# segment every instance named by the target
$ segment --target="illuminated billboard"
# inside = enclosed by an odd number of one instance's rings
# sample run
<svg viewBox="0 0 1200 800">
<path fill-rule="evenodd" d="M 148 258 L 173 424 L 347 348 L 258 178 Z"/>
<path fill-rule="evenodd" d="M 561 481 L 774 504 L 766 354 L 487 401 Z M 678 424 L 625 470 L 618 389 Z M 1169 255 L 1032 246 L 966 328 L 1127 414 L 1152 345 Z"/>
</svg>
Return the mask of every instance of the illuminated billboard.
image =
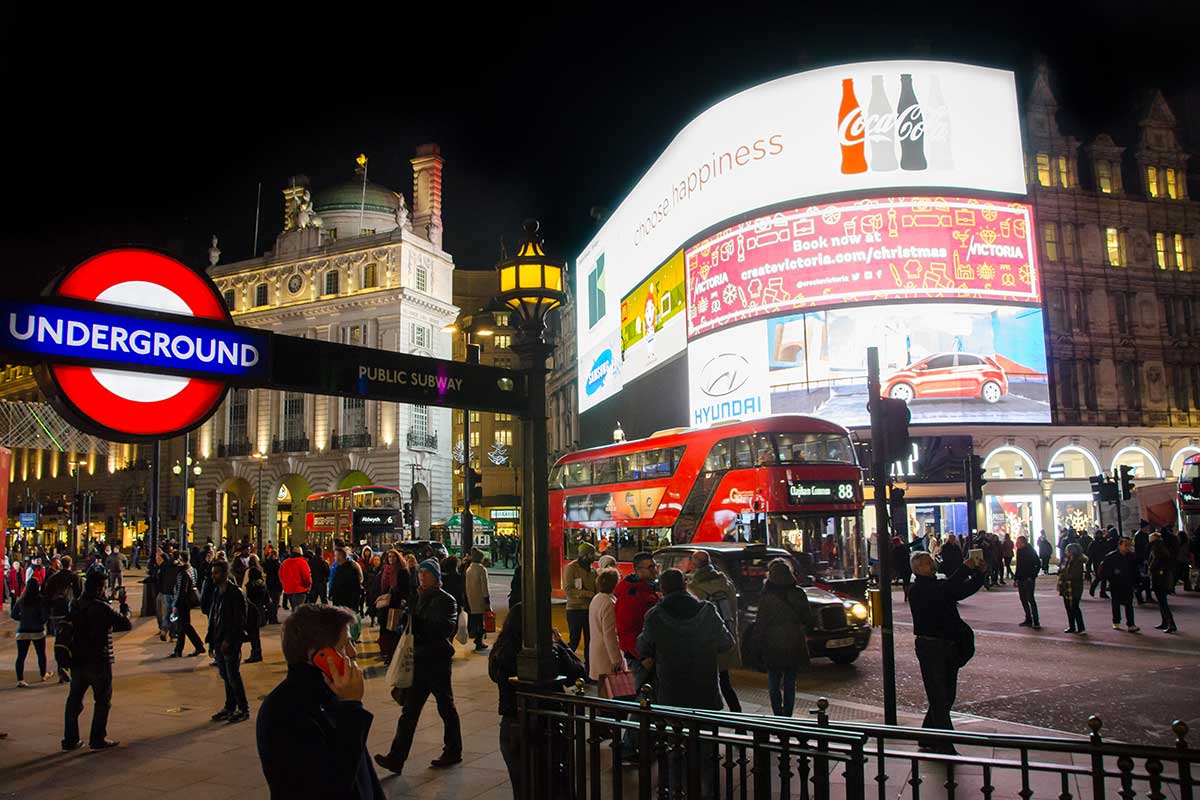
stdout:
<svg viewBox="0 0 1200 800">
<path fill-rule="evenodd" d="M 939 197 L 935 198 L 882 198 L 809 206 L 758 216 L 715 233 L 685 250 L 688 287 L 688 332 L 690 339 L 736 322 L 793 310 L 829 307 L 855 303 L 919 299 L 953 299 L 1040 303 L 1040 287 L 1031 245 L 1031 208 L 1025 204 Z"/>
<path fill-rule="evenodd" d="M 622 328 L 621 302 L 673 256 L 715 226 L 749 212 L 809 197 L 864 196 L 900 187 L 907 189 L 967 190 L 1022 196 L 1026 190 L 1015 82 L 1012 72 L 961 64 L 930 61 L 882 61 L 830 67 L 781 78 L 747 90 L 721 101 L 690 122 L 673 140 L 576 259 L 579 354 L 590 352 Z M 580 390 L 581 412 L 596 404 Z"/>
</svg>

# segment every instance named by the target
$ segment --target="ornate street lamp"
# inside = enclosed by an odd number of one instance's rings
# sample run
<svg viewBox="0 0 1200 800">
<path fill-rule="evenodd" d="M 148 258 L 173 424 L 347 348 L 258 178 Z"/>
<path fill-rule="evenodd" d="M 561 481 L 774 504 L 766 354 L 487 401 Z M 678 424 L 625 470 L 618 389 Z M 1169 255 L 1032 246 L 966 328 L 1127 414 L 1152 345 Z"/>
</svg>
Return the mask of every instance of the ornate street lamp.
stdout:
<svg viewBox="0 0 1200 800">
<path fill-rule="evenodd" d="M 184 464 L 177 460 L 172 467 L 173 474 L 182 477 L 181 519 L 179 537 L 180 552 L 185 552 L 187 548 L 187 536 L 188 476 L 189 469 L 198 478 L 202 473 L 202 468 L 198 461 L 194 462 L 189 452 L 190 434 L 185 433 L 184 446 Z"/>
<path fill-rule="evenodd" d="M 521 545 L 523 640 L 518 660 L 518 675 L 522 680 L 536 682 L 553 680 L 556 671 L 551 645 L 551 576 L 549 558 L 549 543 L 546 396 L 546 362 L 554 347 L 545 340 L 546 315 L 566 300 L 563 284 L 564 262 L 547 258 L 542 248 L 538 221 L 529 219 L 524 225 L 526 236 L 516 256 L 497 263 L 501 289 L 496 298 L 510 310 L 516 329 L 511 348 L 518 357 L 529 400 L 522 418 L 521 434 L 525 479 L 522 486 Z"/>
</svg>

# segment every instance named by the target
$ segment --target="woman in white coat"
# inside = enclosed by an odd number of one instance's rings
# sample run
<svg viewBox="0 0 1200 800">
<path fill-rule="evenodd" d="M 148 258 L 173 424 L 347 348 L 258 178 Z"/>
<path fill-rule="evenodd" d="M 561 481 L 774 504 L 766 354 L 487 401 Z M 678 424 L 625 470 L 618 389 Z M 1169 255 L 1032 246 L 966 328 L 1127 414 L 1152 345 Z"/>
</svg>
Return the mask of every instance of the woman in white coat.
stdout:
<svg viewBox="0 0 1200 800">
<path fill-rule="evenodd" d="M 589 624 L 592 635 L 589 648 L 590 668 L 589 678 L 598 681 L 603 675 L 626 670 L 625 661 L 618 642 L 616 627 L 615 607 L 616 601 L 613 592 L 619 581 L 619 572 L 615 569 L 604 569 L 597 576 L 597 592 L 593 597 L 589 606 Z"/>
</svg>

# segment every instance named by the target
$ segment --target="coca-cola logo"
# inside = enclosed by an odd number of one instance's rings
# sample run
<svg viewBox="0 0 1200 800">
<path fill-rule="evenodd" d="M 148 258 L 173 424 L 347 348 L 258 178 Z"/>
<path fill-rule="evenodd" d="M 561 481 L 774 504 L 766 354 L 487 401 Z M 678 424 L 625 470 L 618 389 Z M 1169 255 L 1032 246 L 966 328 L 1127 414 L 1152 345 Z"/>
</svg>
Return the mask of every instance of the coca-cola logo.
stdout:
<svg viewBox="0 0 1200 800">
<path fill-rule="evenodd" d="M 844 146 L 849 146 L 863 141 L 865 133 L 865 127 L 862 113 L 860 108 L 855 108 L 852 113 L 844 117 L 839 124 L 839 133 L 840 143 Z"/>
<path fill-rule="evenodd" d="M 909 106 L 897 115 L 896 129 L 898 140 L 903 141 L 916 141 L 923 138 L 925 129 L 921 108 L 914 104 Z"/>
</svg>

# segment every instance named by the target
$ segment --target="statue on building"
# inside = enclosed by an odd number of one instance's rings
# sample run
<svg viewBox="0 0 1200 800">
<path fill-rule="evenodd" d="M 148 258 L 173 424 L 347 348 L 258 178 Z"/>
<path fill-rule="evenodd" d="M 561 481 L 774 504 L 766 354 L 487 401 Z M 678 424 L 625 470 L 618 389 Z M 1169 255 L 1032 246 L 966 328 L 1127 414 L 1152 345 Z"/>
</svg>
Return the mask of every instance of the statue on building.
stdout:
<svg viewBox="0 0 1200 800">
<path fill-rule="evenodd" d="M 221 251 L 218 246 L 218 237 L 213 234 L 211 241 L 211 246 L 208 251 L 209 260 L 210 266 L 216 266 L 221 255 Z"/>
<path fill-rule="evenodd" d="M 404 195 L 401 193 L 396 193 L 397 205 L 395 212 L 395 216 L 397 227 L 407 230 L 411 230 L 412 226 L 409 216 L 409 212 Z"/>
<path fill-rule="evenodd" d="M 311 194 L 306 187 L 298 196 L 296 206 L 294 227 L 301 230 L 309 227 L 320 228 L 322 225 L 322 219 L 314 213 Z"/>
</svg>

